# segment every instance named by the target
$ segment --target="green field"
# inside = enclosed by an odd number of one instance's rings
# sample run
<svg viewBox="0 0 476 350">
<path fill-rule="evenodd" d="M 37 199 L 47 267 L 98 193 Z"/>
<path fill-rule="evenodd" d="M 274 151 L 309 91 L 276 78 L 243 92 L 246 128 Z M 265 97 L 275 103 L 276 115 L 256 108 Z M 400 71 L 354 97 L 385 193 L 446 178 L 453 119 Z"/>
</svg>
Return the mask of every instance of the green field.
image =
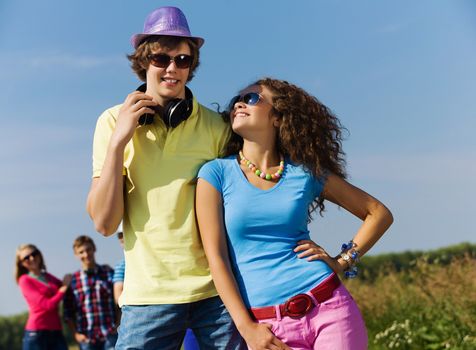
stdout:
<svg viewBox="0 0 476 350">
<path fill-rule="evenodd" d="M 364 257 L 361 263 L 361 278 L 345 282 L 360 307 L 367 325 L 369 337 L 369 349 L 383 349 L 434 350 L 440 349 L 463 350 L 476 350 L 476 244 L 462 244 L 427 252 L 410 252 Z M 0 317 L 0 350 L 14 350 L 21 349 L 21 338 L 27 314 L 8 317 Z M 70 350 L 77 348 L 72 343 Z M 67 334 L 70 343 L 72 338 Z"/>
</svg>

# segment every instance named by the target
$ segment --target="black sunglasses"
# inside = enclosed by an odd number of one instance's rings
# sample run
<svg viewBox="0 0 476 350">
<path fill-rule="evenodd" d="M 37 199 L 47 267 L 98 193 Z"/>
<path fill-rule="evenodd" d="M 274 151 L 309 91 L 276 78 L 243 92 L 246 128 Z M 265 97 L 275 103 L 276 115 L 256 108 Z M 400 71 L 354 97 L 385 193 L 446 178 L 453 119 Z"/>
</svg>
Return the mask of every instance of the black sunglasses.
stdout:
<svg viewBox="0 0 476 350">
<path fill-rule="evenodd" d="M 165 68 L 169 66 L 170 62 L 174 62 L 177 68 L 182 69 L 190 68 L 193 61 L 193 57 L 189 55 L 184 54 L 180 54 L 173 57 L 168 55 L 164 53 L 159 53 L 157 54 L 152 54 L 148 56 L 150 63 L 155 66 L 161 68 Z"/>
<path fill-rule="evenodd" d="M 29 254 L 22 258 L 21 261 L 24 262 L 30 260 L 31 257 L 35 257 L 39 255 L 39 251 L 37 250 L 32 251 L 30 254 Z"/>
<path fill-rule="evenodd" d="M 243 95 L 244 96 L 238 95 L 232 98 L 229 104 L 228 110 L 232 110 L 233 109 L 235 104 L 239 102 L 243 102 L 248 105 L 253 106 L 259 103 L 260 100 L 264 101 L 263 97 L 259 94 L 255 92 L 251 92 Z"/>
</svg>

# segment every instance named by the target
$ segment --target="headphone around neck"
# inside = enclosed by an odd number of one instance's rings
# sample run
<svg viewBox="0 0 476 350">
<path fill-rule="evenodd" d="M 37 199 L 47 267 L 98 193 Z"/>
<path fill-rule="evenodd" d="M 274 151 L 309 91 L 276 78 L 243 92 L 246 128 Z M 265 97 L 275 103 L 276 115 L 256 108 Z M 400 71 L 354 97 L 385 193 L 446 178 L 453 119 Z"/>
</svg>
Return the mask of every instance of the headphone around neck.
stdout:
<svg viewBox="0 0 476 350">
<path fill-rule="evenodd" d="M 156 113 L 160 115 L 166 126 L 169 127 L 174 128 L 187 119 L 191 115 L 193 108 L 193 95 L 190 89 L 185 86 L 185 99 L 176 98 L 169 101 L 167 103 L 163 108 L 157 108 Z M 154 115 L 150 114 L 143 114 L 139 119 L 139 125 L 148 125 L 153 123 Z M 146 84 L 144 83 L 136 89 L 137 91 L 144 92 L 146 91 Z"/>
</svg>

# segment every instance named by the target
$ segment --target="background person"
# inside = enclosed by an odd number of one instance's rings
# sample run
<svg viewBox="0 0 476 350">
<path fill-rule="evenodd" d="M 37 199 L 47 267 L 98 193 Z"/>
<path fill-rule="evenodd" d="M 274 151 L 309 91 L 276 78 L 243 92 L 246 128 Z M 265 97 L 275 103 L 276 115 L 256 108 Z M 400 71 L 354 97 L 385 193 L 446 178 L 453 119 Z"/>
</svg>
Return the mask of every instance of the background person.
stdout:
<svg viewBox="0 0 476 350">
<path fill-rule="evenodd" d="M 70 328 L 75 339 L 78 343 L 81 350 L 113 350 L 117 339 L 115 320 L 115 312 L 116 308 L 114 300 L 112 279 L 113 275 L 113 269 L 107 265 L 101 265 L 96 263 L 95 255 L 96 249 L 94 242 L 90 237 L 83 235 L 76 238 L 73 243 L 74 256 L 81 262 L 81 269 L 73 273 L 70 288 L 65 298 L 64 307 L 64 318 Z"/>
<path fill-rule="evenodd" d="M 16 253 L 15 274 L 15 278 L 28 305 L 29 309 L 28 319 L 25 328 L 23 340 L 23 350 L 67 350 L 67 345 L 63 333 L 58 308 L 71 281 L 71 275 L 66 275 L 62 282 L 46 271 L 46 267 L 44 261 L 41 251 L 33 244 L 23 244 L 18 247 Z"/>
<path fill-rule="evenodd" d="M 392 215 L 383 204 L 363 191 L 345 181 L 344 155 L 341 146 L 341 127 L 337 118 L 315 98 L 296 86 L 280 80 L 262 79 L 246 88 L 231 102 L 229 118 L 234 133 L 227 147 L 227 157 L 211 161 L 202 167 L 199 173 L 196 204 L 199 227 L 215 285 L 242 335 L 251 349 L 258 350 L 272 348 L 362 350 L 367 348 L 367 337 L 364 322 L 356 304 L 336 274 L 345 270 L 347 274 L 354 274 L 356 261 L 371 248 L 392 223 Z M 363 221 L 351 242 L 345 244 L 343 252 L 334 257 L 310 240 L 308 225 L 311 211 L 324 209 L 324 199 L 342 207 Z"/>
<path fill-rule="evenodd" d="M 123 289 L 125 269 L 125 259 L 123 258 L 119 261 L 118 261 L 114 267 L 113 281 L 114 299 L 116 304 L 119 305 L 119 298 L 122 293 Z M 116 234 L 122 249 L 124 249 L 124 245 L 123 232 L 121 231 Z M 120 317 L 120 312 L 119 315 Z"/>
</svg>

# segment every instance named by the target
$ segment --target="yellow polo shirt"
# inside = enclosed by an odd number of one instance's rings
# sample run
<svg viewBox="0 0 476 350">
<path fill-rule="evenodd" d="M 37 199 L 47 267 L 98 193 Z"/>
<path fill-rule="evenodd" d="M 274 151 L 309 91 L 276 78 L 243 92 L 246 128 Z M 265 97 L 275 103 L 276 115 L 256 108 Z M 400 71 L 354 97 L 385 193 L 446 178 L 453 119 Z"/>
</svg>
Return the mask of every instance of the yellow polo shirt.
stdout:
<svg viewBox="0 0 476 350">
<path fill-rule="evenodd" d="M 219 115 L 201 105 L 194 98 L 193 111 L 190 117 L 175 128 L 167 130 L 162 120 L 157 116 L 153 124 L 138 127 L 126 147 L 124 155 L 125 195 L 125 209 L 123 224 L 126 263 L 124 289 L 120 301 L 121 305 L 174 304 L 192 302 L 217 295 L 210 273 L 196 224 L 194 205 L 196 178 L 199 168 L 206 162 L 219 156 L 229 136 L 229 128 Z M 94 137 L 93 152 L 93 177 L 100 177 L 109 142 L 121 104 L 107 110 L 99 117 Z"/>
</svg>

